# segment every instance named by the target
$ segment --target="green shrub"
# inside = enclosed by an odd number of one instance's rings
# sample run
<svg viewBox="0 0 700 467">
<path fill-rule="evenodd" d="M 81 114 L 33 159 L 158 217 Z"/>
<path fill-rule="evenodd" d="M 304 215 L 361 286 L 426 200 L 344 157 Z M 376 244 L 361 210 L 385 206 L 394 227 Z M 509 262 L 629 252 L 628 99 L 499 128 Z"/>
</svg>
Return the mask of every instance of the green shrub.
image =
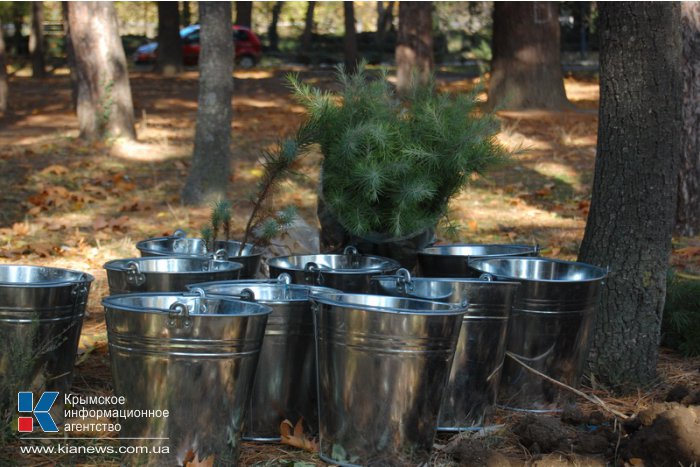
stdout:
<svg viewBox="0 0 700 467">
<path fill-rule="evenodd" d="M 685 356 L 700 356 L 700 281 L 683 279 L 671 274 L 668 280 L 662 327 L 662 344 L 678 351 Z"/>
</svg>

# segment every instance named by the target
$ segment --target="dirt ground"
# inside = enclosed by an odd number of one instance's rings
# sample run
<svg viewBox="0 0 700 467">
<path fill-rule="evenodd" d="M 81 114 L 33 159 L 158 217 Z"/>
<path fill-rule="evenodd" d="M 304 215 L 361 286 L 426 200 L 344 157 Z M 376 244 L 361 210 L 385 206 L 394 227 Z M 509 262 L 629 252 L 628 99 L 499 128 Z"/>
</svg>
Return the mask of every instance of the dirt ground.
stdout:
<svg viewBox="0 0 700 467">
<path fill-rule="evenodd" d="M 192 71 L 172 80 L 141 72 L 130 75 L 139 137 L 135 143 L 87 144 L 77 140 L 77 121 L 72 111 L 69 78 L 62 69 L 44 81 L 14 76 L 10 83 L 10 112 L 0 120 L 0 261 L 63 267 L 89 272 L 97 278 L 91 291 L 72 391 L 81 394 L 111 393 L 106 333 L 100 300 L 108 292 L 102 264 L 111 259 L 138 256 L 134 244 L 141 239 L 168 234 L 180 227 L 194 234 L 207 221 L 208 208 L 183 207 L 178 196 L 188 170 L 192 148 L 197 97 L 197 73 Z M 567 95 L 578 110 L 563 112 L 503 112 L 500 140 L 515 153 L 510 163 L 474 180 L 451 205 L 451 218 L 461 221 L 460 241 L 484 243 L 539 243 L 545 256 L 572 259 L 576 256 L 588 211 L 596 145 L 598 87 L 595 81 L 566 78 Z M 487 434 L 437 437 L 433 465 L 630 465 L 662 465 L 674 455 L 654 447 L 652 433 L 688 433 L 692 441 L 700 423 L 697 394 L 700 389 L 700 359 L 686 359 L 662 350 L 657 384 L 634 396 L 618 398 L 587 381 L 582 388 L 632 419 L 611 416 L 603 409 L 582 399 L 572 417 L 530 417 L 497 410 L 495 420 L 504 428 Z M 234 224 L 240 234 L 249 207 L 245 199 L 261 174 L 258 163 L 260 150 L 291 133 L 303 117 L 303 109 L 292 101 L 282 81 L 287 72 L 297 72 L 310 83 L 332 86 L 332 71 L 277 68 L 235 72 L 233 171 L 230 198 L 235 204 Z M 304 179 L 286 182 L 279 196 L 280 205 L 294 201 L 306 221 L 315 228 L 315 193 L 318 176 L 318 153 L 305 158 Z M 247 443 L 242 454 L 242 465 L 322 465 L 317 456 L 288 446 Z M 689 274 L 700 274 L 700 238 L 675 240 L 674 265 Z M 18 459 L 21 465 L 118 465 L 118 459 L 86 458 Z M 441 87 L 459 93 L 471 89 L 475 82 L 452 72 L 440 74 Z M 680 455 L 690 462 L 700 460 L 697 438 Z M 16 459 L 16 447 L 8 446 L 0 459 Z M 665 403 L 672 390 L 688 393 Z M 640 414 L 650 410 L 654 413 L 640 422 Z M 661 445 L 674 446 L 665 437 Z"/>
</svg>

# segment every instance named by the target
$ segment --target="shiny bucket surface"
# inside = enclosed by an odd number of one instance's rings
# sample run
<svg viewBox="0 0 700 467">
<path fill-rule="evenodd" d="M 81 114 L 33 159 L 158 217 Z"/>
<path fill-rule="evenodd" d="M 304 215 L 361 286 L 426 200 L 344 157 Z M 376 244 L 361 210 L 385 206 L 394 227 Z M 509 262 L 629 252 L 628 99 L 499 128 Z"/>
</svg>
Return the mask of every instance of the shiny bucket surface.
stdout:
<svg viewBox="0 0 700 467">
<path fill-rule="evenodd" d="M 175 256 L 161 257 L 149 257 L 122 259 L 107 262 L 104 266 L 107 272 L 109 288 L 112 295 L 140 292 L 168 292 L 187 291 L 187 285 L 194 283 L 209 281 L 239 279 L 243 265 L 236 262 L 212 259 L 205 257 Z"/>
<path fill-rule="evenodd" d="M 539 247 L 535 245 L 501 244 L 449 244 L 429 247 L 419 251 L 417 256 L 418 260 L 420 275 L 427 277 L 463 277 L 478 278 L 480 273 L 468 264 L 470 259 L 510 256 L 539 256 Z"/>
<path fill-rule="evenodd" d="M 391 274 L 400 268 L 400 264 L 393 259 L 370 255 L 363 255 L 356 252 L 342 254 L 296 255 L 272 258 L 267 261 L 270 271 L 270 276 L 275 277 L 285 272 L 291 276 L 294 283 L 327 287 L 351 293 L 367 293 L 370 289 L 370 280 L 372 276 L 379 275 Z"/>
<path fill-rule="evenodd" d="M 247 413 L 243 438 L 258 441 L 277 441 L 280 437 L 280 424 L 286 419 L 295 423 L 303 417 L 306 433 L 316 433 L 318 429 L 314 331 L 310 297 L 311 293 L 328 292 L 338 292 L 331 289 L 311 286 L 287 284 L 278 280 L 243 280 L 195 284 L 190 288 L 200 288 L 209 296 L 220 296 L 239 297 L 252 291 L 256 302 L 269 306 L 272 310 L 267 322 L 262 348 L 260 354 L 252 395 Z"/>
<path fill-rule="evenodd" d="M 464 316 L 448 383 L 443 398 L 437 430 L 446 431 L 474 430 L 484 426 L 488 412 L 495 403 L 504 359 L 507 325 L 516 291 L 519 286 L 519 282 L 492 281 L 473 279 L 429 278 L 411 278 L 407 272 L 402 276 L 380 276 L 373 278 L 374 292 L 383 294 L 441 301 L 460 304 L 468 302 L 468 310 Z"/>
<path fill-rule="evenodd" d="M 73 369 L 84 315 L 91 283 L 95 279 L 90 275 L 82 272 L 57 268 L 17 265 L 0 265 L 0 415 L 10 407 L 4 405 L 17 398 L 17 391 L 33 391 L 37 394 L 44 390 L 57 391 L 61 393 L 52 413 L 57 422 L 63 418 L 63 395 L 70 390 Z"/>
<path fill-rule="evenodd" d="M 254 278 L 258 272 L 263 250 L 248 242 L 239 256 L 241 242 L 231 240 L 215 242 L 215 251 L 213 252 L 208 251 L 204 240 L 200 238 L 189 238 L 181 236 L 151 238 L 138 242 L 136 246 L 142 257 L 151 256 L 170 256 L 174 255 L 197 256 L 206 256 L 222 249 L 226 252 L 229 260 L 241 263 L 243 267 L 240 278 Z"/>
<path fill-rule="evenodd" d="M 189 455 L 217 466 L 236 465 L 238 457 L 240 434 L 250 394 L 267 318 L 271 310 L 262 304 L 234 300 L 203 298 L 198 294 L 175 293 L 150 293 L 109 296 L 104 299 L 112 372 L 116 395 L 125 397 L 126 403 L 121 408 L 128 410 L 169 410 L 169 417 L 121 418 L 120 438 L 165 438 L 148 442 L 169 446 L 170 453 L 157 456 L 135 456 L 127 460 L 128 465 L 181 465 Z"/>
<path fill-rule="evenodd" d="M 429 460 L 437 425 L 437 420 L 444 389 L 447 382 L 465 308 L 460 305 L 413 299 L 361 294 L 314 294 L 316 318 L 319 397 L 320 457 L 328 463 L 346 465 L 392 466 L 421 465 Z"/>
<path fill-rule="evenodd" d="M 514 257 L 473 260 L 470 265 L 500 280 L 517 280 L 522 284 L 517 293 L 509 323 L 506 350 L 525 364 L 561 382 L 574 387 L 578 386 L 588 354 L 596 310 L 599 304 L 602 283 L 607 274 L 604 269 L 587 264 L 543 258 Z M 510 409 L 530 411 L 555 411 L 561 409 L 570 395 L 531 372 L 512 358 L 505 358 L 498 399 L 498 404 Z"/>
</svg>

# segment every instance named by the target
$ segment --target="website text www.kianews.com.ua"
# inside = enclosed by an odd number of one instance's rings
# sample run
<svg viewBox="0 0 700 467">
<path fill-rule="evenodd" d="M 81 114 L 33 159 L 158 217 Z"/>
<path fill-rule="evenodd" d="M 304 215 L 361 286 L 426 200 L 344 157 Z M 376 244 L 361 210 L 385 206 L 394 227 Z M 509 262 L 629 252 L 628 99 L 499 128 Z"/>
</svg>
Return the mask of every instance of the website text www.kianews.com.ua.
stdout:
<svg viewBox="0 0 700 467">
<path fill-rule="evenodd" d="M 108 445 L 95 445 L 85 446 L 62 443 L 57 443 L 50 445 L 24 445 L 19 448 L 21 454 L 49 455 L 56 454 L 103 454 L 107 455 L 118 454 L 165 454 L 169 452 L 169 446 L 130 446 L 118 445 L 114 446 Z"/>
</svg>

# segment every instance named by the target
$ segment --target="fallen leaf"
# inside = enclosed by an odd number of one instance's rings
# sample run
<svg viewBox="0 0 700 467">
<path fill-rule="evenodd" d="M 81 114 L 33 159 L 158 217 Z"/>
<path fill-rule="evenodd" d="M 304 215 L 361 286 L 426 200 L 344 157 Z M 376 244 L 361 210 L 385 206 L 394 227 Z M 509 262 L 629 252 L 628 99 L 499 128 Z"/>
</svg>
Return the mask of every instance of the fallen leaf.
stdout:
<svg viewBox="0 0 700 467">
<path fill-rule="evenodd" d="M 475 232 L 478 230 L 478 225 L 477 221 L 473 220 L 469 220 L 468 223 L 468 227 L 470 231 Z"/>
<path fill-rule="evenodd" d="M 69 169 L 62 165 L 54 164 L 43 169 L 40 173 L 41 174 L 48 174 L 63 175 L 69 172 Z"/>
<path fill-rule="evenodd" d="M 315 439 L 308 436 L 304 433 L 303 426 L 303 417 L 297 421 L 296 425 L 292 425 L 290 421 L 285 419 L 280 425 L 281 443 L 285 444 L 311 452 L 319 452 L 319 447 L 318 443 Z"/>
<path fill-rule="evenodd" d="M 200 460 L 198 454 L 191 450 L 186 453 L 183 465 L 183 467 L 213 467 L 215 458 L 214 454 L 208 457 Z"/>
<path fill-rule="evenodd" d="M 14 235 L 18 235 L 20 236 L 29 234 L 30 230 L 29 225 L 25 223 L 19 222 L 18 223 L 14 223 L 12 226 L 12 231 Z"/>
</svg>

